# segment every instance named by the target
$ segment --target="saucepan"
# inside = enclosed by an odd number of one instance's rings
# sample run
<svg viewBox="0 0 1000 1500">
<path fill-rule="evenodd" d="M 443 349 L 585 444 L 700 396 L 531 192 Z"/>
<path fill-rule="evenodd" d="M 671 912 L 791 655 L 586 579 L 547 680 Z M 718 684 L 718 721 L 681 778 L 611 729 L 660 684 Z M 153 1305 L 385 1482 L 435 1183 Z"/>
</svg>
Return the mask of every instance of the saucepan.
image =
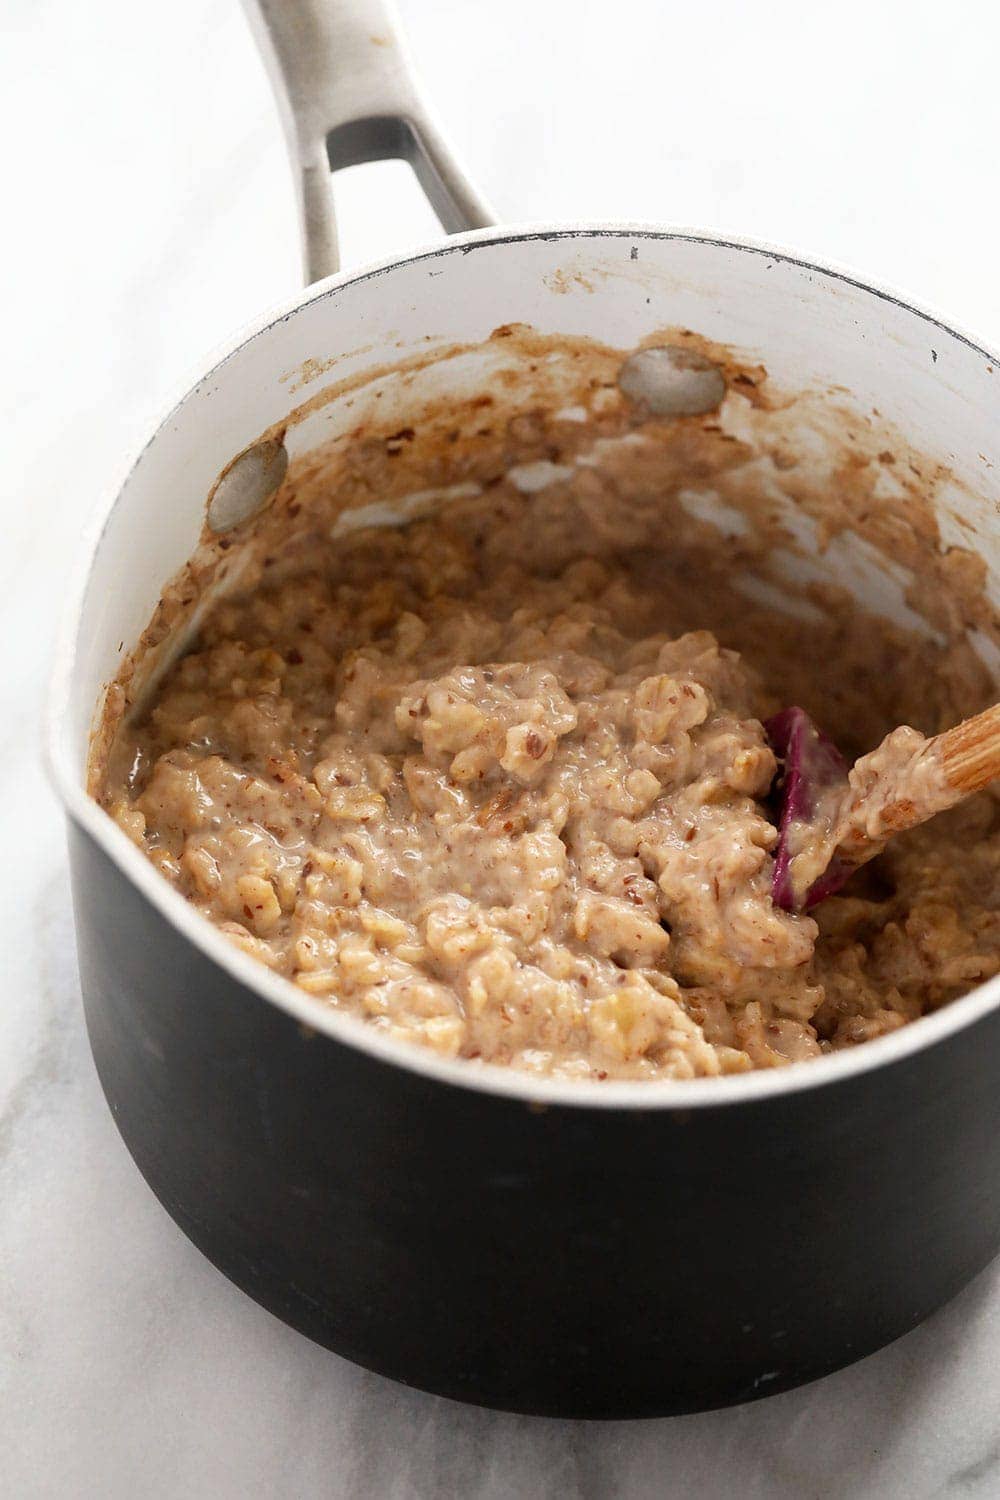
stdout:
<svg viewBox="0 0 1000 1500">
<path fill-rule="evenodd" d="M 68 821 L 81 982 L 91 1046 L 107 1101 L 135 1162 L 168 1212 L 219 1269 L 276 1316 L 347 1358 L 394 1378 L 453 1398 L 531 1413 L 607 1417 L 667 1414 L 750 1400 L 820 1376 L 902 1335 L 963 1287 L 1000 1249 L 1000 980 L 884 1038 L 804 1064 L 722 1078 L 587 1086 L 438 1057 L 383 1035 L 313 999 L 240 952 L 178 896 L 87 794 L 86 767 L 97 704 L 202 534 L 207 496 L 225 494 L 236 515 L 264 471 L 262 433 L 294 463 L 357 417 L 374 385 L 403 412 L 431 350 L 473 349 L 511 326 L 630 350 L 665 326 L 694 331 L 720 348 L 751 352 L 782 390 L 833 391 L 911 440 L 953 479 L 950 517 L 990 565 L 994 602 L 1000 589 L 1000 379 L 996 357 L 967 336 L 888 292 L 771 247 L 666 227 L 596 224 L 499 228 L 459 171 L 415 86 L 392 17 L 380 0 L 262 0 L 250 10 L 277 79 L 301 195 L 308 287 L 235 340 L 168 412 L 109 497 L 85 543 L 54 676 L 48 753 Z M 450 237 L 434 248 L 337 275 L 330 168 L 388 156 L 409 159 Z M 469 356 L 437 363 L 437 398 L 460 400 L 476 364 Z"/>
</svg>

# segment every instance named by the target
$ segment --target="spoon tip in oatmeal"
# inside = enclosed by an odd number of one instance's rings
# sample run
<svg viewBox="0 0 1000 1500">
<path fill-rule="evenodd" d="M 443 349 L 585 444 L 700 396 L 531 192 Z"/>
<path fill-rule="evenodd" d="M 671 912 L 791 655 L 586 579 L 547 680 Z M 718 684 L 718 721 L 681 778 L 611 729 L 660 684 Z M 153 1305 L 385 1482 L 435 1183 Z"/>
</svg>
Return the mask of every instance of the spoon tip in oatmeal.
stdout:
<svg viewBox="0 0 1000 1500">
<path fill-rule="evenodd" d="M 781 767 L 777 784 L 779 836 L 774 859 L 772 897 L 776 906 L 787 911 L 805 911 L 841 889 L 854 870 L 880 853 L 893 835 L 907 831 L 988 786 L 1000 776 L 1000 705 L 996 705 L 929 740 L 907 725 L 893 730 L 874 751 L 860 758 L 850 770 L 836 746 L 801 707 L 789 707 L 766 721 L 764 727 Z"/>
</svg>

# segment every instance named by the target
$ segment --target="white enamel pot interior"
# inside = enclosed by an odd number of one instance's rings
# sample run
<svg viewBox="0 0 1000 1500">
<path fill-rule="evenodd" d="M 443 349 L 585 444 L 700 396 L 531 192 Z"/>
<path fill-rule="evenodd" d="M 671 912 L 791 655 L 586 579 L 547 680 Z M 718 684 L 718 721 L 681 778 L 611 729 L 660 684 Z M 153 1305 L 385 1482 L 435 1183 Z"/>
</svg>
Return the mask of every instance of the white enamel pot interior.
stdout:
<svg viewBox="0 0 1000 1500">
<path fill-rule="evenodd" d="M 398 262 L 328 279 L 277 311 L 234 342 L 165 417 L 99 515 L 85 547 L 55 674 L 48 754 L 68 812 L 191 941 L 271 1002 L 352 1045 L 454 1083 L 535 1098 L 579 1099 L 577 1086 L 439 1059 L 375 1035 L 360 1022 L 319 1005 L 239 953 L 170 888 L 85 793 L 85 768 L 95 709 L 125 650 L 136 644 L 167 582 L 199 542 L 209 488 L 230 460 L 335 376 L 338 383 L 445 345 L 478 343 L 502 323 L 523 322 L 545 334 L 584 336 L 627 351 L 664 326 L 687 328 L 764 364 L 775 387 L 789 391 L 838 389 L 861 414 L 873 410 L 955 477 L 940 493 L 939 522 L 944 542 L 974 540 L 988 563 L 992 600 L 1000 599 L 1000 440 L 995 356 L 933 317 L 848 276 L 761 246 L 648 227 L 596 226 L 472 232 Z M 600 1105 L 648 1107 L 682 1100 L 691 1107 L 813 1086 L 927 1046 L 1000 1004 L 998 979 L 938 1013 L 858 1049 L 775 1072 L 675 1084 L 611 1084 L 598 1091 Z M 336 399 L 288 434 L 292 460 L 350 417 Z M 844 578 L 870 605 L 892 612 L 899 588 L 869 572 Z M 293 396 L 294 371 L 324 369 L 329 370 Z M 457 397 L 464 396 L 462 360 L 445 365 Z"/>
</svg>

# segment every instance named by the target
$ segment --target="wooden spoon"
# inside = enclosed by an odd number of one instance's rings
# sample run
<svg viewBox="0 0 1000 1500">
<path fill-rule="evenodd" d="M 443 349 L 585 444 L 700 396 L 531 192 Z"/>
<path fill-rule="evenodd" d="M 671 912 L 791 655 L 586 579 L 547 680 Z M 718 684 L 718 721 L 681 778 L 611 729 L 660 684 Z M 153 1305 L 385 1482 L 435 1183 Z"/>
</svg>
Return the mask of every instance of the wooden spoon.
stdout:
<svg viewBox="0 0 1000 1500">
<path fill-rule="evenodd" d="M 906 725 L 891 732 L 877 749 L 860 759 L 849 772 L 839 752 L 802 709 L 789 708 L 766 722 L 765 729 L 783 767 L 778 787 L 780 799 L 779 834 L 772 887 L 775 904 L 787 910 L 804 910 L 838 890 L 856 868 L 881 852 L 890 837 L 914 827 L 1000 778 L 1000 704 L 929 740 Z"/>
</svg>

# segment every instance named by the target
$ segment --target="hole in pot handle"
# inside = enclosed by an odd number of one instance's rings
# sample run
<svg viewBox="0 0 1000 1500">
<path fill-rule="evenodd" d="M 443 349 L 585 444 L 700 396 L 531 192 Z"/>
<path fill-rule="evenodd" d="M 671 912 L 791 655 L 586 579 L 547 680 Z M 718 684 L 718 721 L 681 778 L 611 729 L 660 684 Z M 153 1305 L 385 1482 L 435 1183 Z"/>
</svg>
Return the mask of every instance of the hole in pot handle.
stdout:
<svg viewBox="0 0 1000 1500">
<path fill-rule="evenodd" d="M 216 535 L 226 532 L 259 512 L 276 494 L 287 472 L 288 454 L 281 438 L 268 438 L 255 443 L 231 460 L 214 484 L 206 503 L 206 516 L 209 527 Z"/>
<path fill-rule="evenodd" d="M 661 345 L 642 348 L 627 358 L 621 367 L 618 378 L 619 389 L 632 404 L 652 416 L 671 417 L 702 415 L 717 409 L 726 395 L 725 377 L 717 364 L 698 351 L 675 345 Z"/>
<path fill-rule="evenodd" d="M 330 172 L 371 161 L 399 158 L 408 161 L 446 232 L 491 225 L 495 217 L 461 170 L 421 94 L 392 9 L 387 0 L 243 0 L 277 97 L 297 181 L 307 284 L 334 273 L 339 267 L 336 221 L 329 179 Z"/>
</svg>

